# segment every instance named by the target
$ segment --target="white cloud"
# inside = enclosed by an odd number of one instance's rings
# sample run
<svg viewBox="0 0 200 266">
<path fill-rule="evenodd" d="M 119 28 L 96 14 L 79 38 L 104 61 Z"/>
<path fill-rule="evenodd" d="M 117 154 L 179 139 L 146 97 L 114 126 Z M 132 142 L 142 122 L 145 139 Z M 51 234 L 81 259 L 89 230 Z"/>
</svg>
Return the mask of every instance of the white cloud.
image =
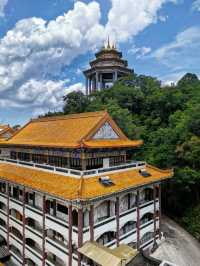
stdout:
<svg viewBox="0 0 200 266">
<path fill-rule="evenodd" d="M 200 0 L 197 0 L 193 2 L 192 6 L 192 10 L 196 11 L 200 11 Z"/>
<path fill-rule="evenodd" d="M 34 17 L 18 21 L 14 28 L 9 31 L 0 41 L 0 106 L 7 106 L 36 109 L 53 108 L 60 105 L 60 99 L 64 92 L 66 84 L 63 78 L 63 69 L 70 65 L 74 58 L 89 51 L 94 50 L 102 45 L 103 40 L 105 40 L 109 33 L 120 42 L 124 42 L 133 37 L 150 25 L 160 19 L 158 12 L 165 3 L 170 2 L 176 3 L 176 0 L 128 0 L 124 1 L 118 0 L 111 0 L 112 5 L 108 15 L 108 20 L 105 26 L 100 23 L 101 17 L 100 5 L 94 1 L 87 4 L 82 2 L 76 1 L 73 9 L 55 19 L 48 22 L 43 19 Z M 138 57 L 143 56 L 151 51 L 149 47 L 141 47 L 137 52 Z M 68 88 L 69 91 L 79 88 L 83 91 L 83 84 L 79 85 L 75 84 Z M 6 0 L 0 0 L 0 9 L 2 3 L 6 3 Z"/>
<path fill-rule="evenodd" d="M 166 86 L 164 85 L 170 86 L 177 83 L 185 74 L 185 72 L 183 71 L 179 72 L 175 72 L 169 73 L 166 75 L 159 77 L 160 80 L 162 80 L 162 85 Z"/>
<path fill-rule="evenodd" d="M 158 17 L 161 22 L 166 22 L 168 18 L 168 16 L 159 15 L 161 16 Z"/>
<path fill-rule="evenodd" d="M 139 59 L 143 57 L 151 52 L 151 48 L 149 47 L 144 46 L 142 47 L 136 47 L 134 44 L 133 47 L 127 52 L 130 54 L 136 55 L 136 58 Z"/>
<path fill-rule="evenodd" d="M 175 3 L 178 1 L 174 0 L 127 0 L 123 1 L 119 0 L 111 0 L 112 4 L 112 7 L 108 15 L 108 22 L 106 28 L 107 32 L 112 36 L 119 41 L 126 41 L 131 37 L 135 36 L 142 31 L 152 23 L 156 23 L 159 18 L 158 12 L 165 3 L 171 2 Z"/>
<path fill-rule="evenodd" d="M 55 81 L 55 77 L 61 73 L 64 66 L 68 66 L 74 58 L 101 44 L 104 37 L 104 28 L 99 22 L 101 14 L 99 4 L 95 2 L 88 4 L 78 2 L 74 4 L 74 9 L 63 15 L 56 18 L 48 23 L 44 20 L 39 18 L 32 18 L 19 21 L 13 29 L 7 32 L 6 36 L 0 41 L 0 96 L 4 102 L 10 100 L 13 105 L 36 107 L 42 106 L 53 107 L 60 104 L 58 97 L 64 94 L 64 81 Z M 7 98 L 1 97 L 6 95 Z"/>
<path fill-rule="evenodd" d="M 197 50 L 198 52 L 200 48 L 200 27 L 191 27 L 180 33 L 176 36 L 175 40 L 170 43 L 163 46 L 152 53 L 151 53 L 150 57 L 156 58 L 159 62 L 167 66 L 172 69 L 177 70 L 182 70 L 193 69 L 198 66 L 199 66 L 200 62 L 200 58 L 197 54 Z"/>
<path fill-rule="evenodd" d="M 4 10 L 8 2 L 8 0 L 0 0 L 0 17 L 3 17 L 4 15 Z"/>
</svg>

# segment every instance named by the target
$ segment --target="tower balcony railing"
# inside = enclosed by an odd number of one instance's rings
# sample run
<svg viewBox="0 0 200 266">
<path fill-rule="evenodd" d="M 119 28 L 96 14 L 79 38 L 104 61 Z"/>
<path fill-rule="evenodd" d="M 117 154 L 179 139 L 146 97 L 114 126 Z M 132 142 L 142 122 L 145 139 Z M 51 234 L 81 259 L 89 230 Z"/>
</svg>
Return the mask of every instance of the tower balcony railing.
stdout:
<svg viewBox="0 0 200 266">
<path fill-rule="evenodd" d="M 140 169 L 145 167 L 146 166 L 146 162 L 140 161 L 132 161 L 128 163 L 124 163 L 119 165 L 94 169 L 82 171 L 74 169 L 70 169 L 66 168 L 58 167 L 46 164 L 42 164 L 31 162 L 14 159 L 7 158 L 3 157 L 0 157 L 0 162 L 5 162 L 30 168 L 44 170 L 68 176 L 77 177 L 77 178 L 83 176 L 85 177 L 98 175 L 100 174 L 104 174 L 107 172 L 117 172 L 122 171 L 126 169 Z"/>
</svg>

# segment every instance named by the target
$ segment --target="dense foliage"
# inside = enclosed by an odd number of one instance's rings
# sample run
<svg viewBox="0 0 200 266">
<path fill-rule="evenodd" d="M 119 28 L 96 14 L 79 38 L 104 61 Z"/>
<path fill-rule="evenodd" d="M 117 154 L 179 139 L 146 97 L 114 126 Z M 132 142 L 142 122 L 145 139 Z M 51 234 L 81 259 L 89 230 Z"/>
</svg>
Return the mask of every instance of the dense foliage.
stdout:
<svg viewBox="0 0 200 266">
<path fill-rule="evenodd" d="M 161 168 L 175 168 L 175 176 L 173 180 L 164 187 L 164 201 L 165 211 L 174 216 L 179 217 L 183 216 L 185 209 L 191 208 L 199 203 L 200 195 L 200 94 L 200 82 L 195 74 L 186 74 L 176 85 L 163 87 L 157 79 L 151 77 L 134 75 L 118 81 L 113 87 L 91 95 L 89 98 L 80 92 L 72 92 L 65 97 L 65 102 L 64 113 L 68 114 L 73 113 L 106 109 L 130 138 L 139 138 L 143 139 L 145 143 L 143 147 L 137 155 L 139 159 L 143 159 Z"/>
<path fill-rule="evenodd" d="M 200 205 L 195 206 L 197 207 L 191 208 L 185 212 L 185 215 L 182 220 L 183 223 L 191 234 L 192 234 L 200 241 L 200 209 Z"/>
</svg>

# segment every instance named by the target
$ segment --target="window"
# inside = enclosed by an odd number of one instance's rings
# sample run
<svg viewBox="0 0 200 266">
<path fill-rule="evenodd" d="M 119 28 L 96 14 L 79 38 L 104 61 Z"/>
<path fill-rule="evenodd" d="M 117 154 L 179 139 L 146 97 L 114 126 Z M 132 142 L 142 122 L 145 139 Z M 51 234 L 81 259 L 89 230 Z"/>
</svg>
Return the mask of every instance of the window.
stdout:
<svg viewBox="0 0 200 266">
<path fill-rule="evenodd" d="M 57 211 L 61 212 L 67 215 L 68 213 L 68 208 L 66 206 L 59 204 L 57 204 Z"/>
<path fill-rule="evenodd" d="M 30 200 L 34 200 L 34 194 L 33 193 L 29 193 L 29 198 Z"/>
<path fill-rule="evenodd" d="M 19 191 L 18 187 L 13 187 L 13 197 L 17 199 L 19 198 Z"/>
<path fill-rule="evenodd" d="M 3 193 L 7 192 L 6 191 L 6 184 L 2 182 L 0 184 L 0 191 Z"/>
</svg>

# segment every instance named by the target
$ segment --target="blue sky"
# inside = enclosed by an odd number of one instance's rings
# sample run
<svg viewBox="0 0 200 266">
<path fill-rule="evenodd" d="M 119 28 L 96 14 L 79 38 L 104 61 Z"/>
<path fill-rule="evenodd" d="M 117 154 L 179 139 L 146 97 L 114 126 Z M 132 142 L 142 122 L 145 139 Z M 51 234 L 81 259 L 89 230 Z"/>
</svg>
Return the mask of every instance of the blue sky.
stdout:
<svg viewBox="0 0 200 266">
<path fill-rule="evenodd" d="M 62 108 L 62 95 L 75 90 L 84 90 L 84 78 L 81 71 L 86 68 L 89 60 L 93 58 L 94 52 L 100 48 L 109 35 L 112 41 L 116 41 L 118 47 L 129 62 L 129 66 L 135 69 L 135 73 L 155 76 L 164 83 L 175 82 L 187 72 L 193 72 L 200 76 L 200 0 L 98 0 L 94 1 L 52 0 L 0 0 L 0 123 L 23 124 L 31 118 L 48 111 L 58 110 Z"/>
</svg>

